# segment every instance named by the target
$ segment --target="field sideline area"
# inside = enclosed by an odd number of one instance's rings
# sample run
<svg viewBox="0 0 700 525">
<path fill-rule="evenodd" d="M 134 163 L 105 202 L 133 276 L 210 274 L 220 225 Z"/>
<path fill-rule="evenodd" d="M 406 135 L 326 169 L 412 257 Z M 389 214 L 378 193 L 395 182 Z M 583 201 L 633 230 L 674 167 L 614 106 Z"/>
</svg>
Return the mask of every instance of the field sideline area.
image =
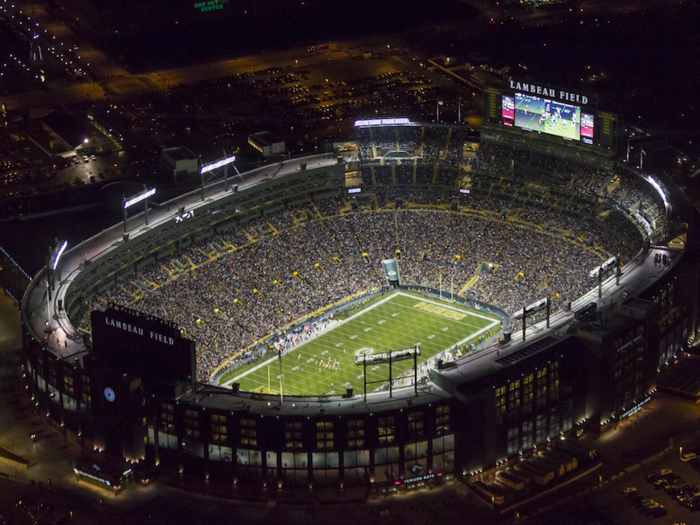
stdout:
<svg viewBox="0 0 700 525">
<path fill-rule="evenodd" d="M 347 387 L 353 387 L 356 394 L 363 390 L 363 364 L 355 364 L 355 353 L 376 353 L 412 347 L 421 342 L 421 354 L 418 358 L 419 379 L 421 375 L 421 364 L 444 351 L 477 340 L 482 334 L 496 332 L 500 327 L 501 321 L 497 316 L 477 310 L 465 308 L 460 305 L 428 298 L 421 295 L 402 291 L 389 294 L 340 322 L 329 325 L 329 328 L 284 354 L 281 361 L 284 394 L 307 395 L 323 395 L 344 394 Z M 275 356 L 244 370 L 226 382 L 226 386 L 238 381 L 242 390 L 279 394 L 280 380 L 280 360 Z M 383 381 L 389 377 L 389 363 L 367 365 L 367 381 Z M 393 378 L 413 368 L 413 358 L 392 362 Z M 368 385 L 368 392 L 381 387 L 381 382 Z"/>
</svg>

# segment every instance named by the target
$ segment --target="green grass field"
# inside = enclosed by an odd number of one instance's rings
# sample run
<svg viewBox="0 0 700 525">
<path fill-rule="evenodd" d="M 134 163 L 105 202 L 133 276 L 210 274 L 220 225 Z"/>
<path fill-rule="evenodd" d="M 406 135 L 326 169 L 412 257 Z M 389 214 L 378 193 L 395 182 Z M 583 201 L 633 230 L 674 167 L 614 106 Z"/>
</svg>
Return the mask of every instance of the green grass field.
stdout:
<svg viewBox="0 0 700 525">
<path fill-rule="evenodd" d="M 443 351 L 478 338 L 482 334 L 500 327 L 501 320 L 493 315 L 402 291 L 385 296 L 290 351 L 282 357 L 283 390 L 285 394 L 310 395 L 328 395 L 345 393 L 346 387 L 352 386 L 357 393 L 363 389 L 363 366 L 356 364 L 354 358 L 357 351 L 383 352 L 411 347 L 421 342 L 421 354 L 418 358 L 418 365 Z M 237 370 L 238 374 L 224 384 L 239 382 L 242 390 L 273 393 L 279 393 L 280 377 L 280 365 L 278 357 L 272 357 L 256 365 Z M 389 363 L 367 365 L 367 381 L 381 381 L 389 377 Z M 392 362 L 393 377 L 413 368 L 413 358 Z M 340 368 L 333 370 L 318 364 L 321 360 L 327 364 L 330 356 L 331 362 L 337 360 Z M 368 392 L 380 387 L 382 383 L 368 385 Z"/>
</svg>

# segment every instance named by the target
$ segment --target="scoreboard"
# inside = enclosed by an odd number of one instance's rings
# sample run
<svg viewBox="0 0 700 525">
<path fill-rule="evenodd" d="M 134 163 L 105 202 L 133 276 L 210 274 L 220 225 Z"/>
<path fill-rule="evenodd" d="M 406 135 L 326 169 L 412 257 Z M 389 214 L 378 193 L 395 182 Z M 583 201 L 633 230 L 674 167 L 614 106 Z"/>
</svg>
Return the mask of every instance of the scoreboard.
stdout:
<svg viewBox="0 0 700 525">
<path fill-rule="evenodd" d="M 612 113 L 599 111 L 597 115 L 598 117 L 600 131 L 599 134 L 600 145 L 611 146 L 615 143 L 615 138 L 618 132 L 618 116 Z"/>
<path fill-rule="evenodd" d="M 156 387 L 163 383 L 194 382 L 196 361 L 195 356 L 195 343 L 181 335 L 179 328 L 172 323 L 123 307 L 113 306 L 104 311 L 96 310 L 91 313 L 93 348 L 93 354 L 101 366 L 106 366 L 121 373 L 141 377 L 147 386 Z"/>
<path fill-rule="evenodd" d="M 494 122 L 500 118 L 501 100 L 501 90 L 491 86 L 484 86 L 484 121 L 489 122 Z"/>
<path fill-rule="evenodd" d="M 573 143 L 601 146 L 616 150 L 620 142 L 619 136 L 620 130 L 618 114 L 597 110 L 597 97 L 552 87 L 547 85 L 510 79 L 499 85 L 488 85 L 484 87 L 483 107 L 484 123 L 520 129 L 524 131 L 556 136 Z"/>
</svg>

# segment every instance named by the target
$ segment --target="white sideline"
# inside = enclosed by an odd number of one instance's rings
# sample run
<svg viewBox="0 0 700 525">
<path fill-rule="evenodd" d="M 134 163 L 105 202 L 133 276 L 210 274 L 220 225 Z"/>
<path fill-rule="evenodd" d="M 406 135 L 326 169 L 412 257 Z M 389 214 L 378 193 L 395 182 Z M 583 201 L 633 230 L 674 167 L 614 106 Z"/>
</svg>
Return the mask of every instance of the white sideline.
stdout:
<svg viewBox="0 0 700 525">
<path fill-rule="evenodd" d="M 327 327 L 313 337 L 293 348 L 290 352 L 298 349 L 317 337 L 338 326 L 352 319 L 356 316 L 370 310 L 379 305 L 385 302 L 396 294 L 390 294 L 390 295 L 368 307 L 359 311 L 346 319 L 341 320 Z M 277 356 L 273 356 L 273 357 L 260 363 L 252 368 L 249 369 L 226 382 L 220 385 L 226 387 L 249 374 L 272 362 Z"/>
</svg>

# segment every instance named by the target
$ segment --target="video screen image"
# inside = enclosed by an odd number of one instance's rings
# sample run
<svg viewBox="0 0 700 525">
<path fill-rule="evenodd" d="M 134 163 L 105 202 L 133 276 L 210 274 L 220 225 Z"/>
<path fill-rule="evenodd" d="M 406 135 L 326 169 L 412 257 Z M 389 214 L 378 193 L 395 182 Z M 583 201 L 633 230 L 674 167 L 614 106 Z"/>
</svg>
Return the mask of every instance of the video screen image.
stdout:
<svg viewBox="0 0 700 525">
<path fill-rule="evenodd" d="M 515 93 L 515 126 L 523 128 L 550 134 L 573 140 L 580 140 L 580 107 L 567 104 L 527 94 Z"/>
<path fill-rule="evenodd" d="M 512 127 L 514 122 L 514 111 L 515 105 L 514 98 L 509 95 L 503 95 L 502 100 L 502 116 L 504 125 Z"/>
<path fill-rule="evenodd" d="M 581 113 L 581 122 L 580 131 L 582 139 L 585 142 L 591 144 L 594 136 L 594 116 L 591 114 Z"/>
</svg>

